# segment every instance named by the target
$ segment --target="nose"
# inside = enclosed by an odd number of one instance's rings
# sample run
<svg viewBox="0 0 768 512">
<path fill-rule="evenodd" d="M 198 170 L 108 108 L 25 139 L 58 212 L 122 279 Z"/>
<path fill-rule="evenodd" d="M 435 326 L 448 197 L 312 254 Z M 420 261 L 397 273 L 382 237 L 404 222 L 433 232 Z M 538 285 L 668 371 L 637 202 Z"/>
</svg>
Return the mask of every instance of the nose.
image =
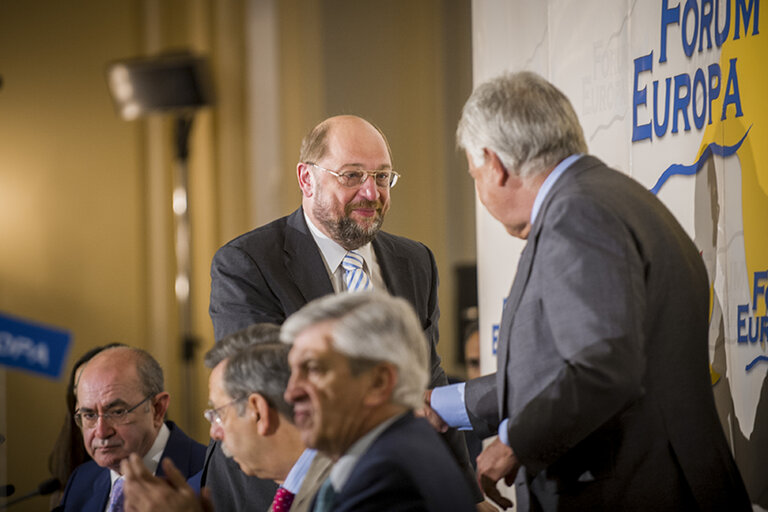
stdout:
<svg viewBox="0 0 768 512">
<path fill-rule="evenodd" d="M 211 423 L 209 433 L 210 437 L 215 440 L 223 440 L 223 431 L 222 427 L 218 424 L 219 423 L 215 421 Z"/>
<path fill-rule="evenodd" d="M 363 196 L 366 200 L 370 201 L 374 201 L 378 199 L 380 194 L 378 187 L 376 186 L 376 182 L 374 177 L 368 174 L 366 179 L 360 186 L 358 193 Z"/>
<path fill-rule="evenodd" d="M 108 438 L 114 433 L 114 429 L 110 421 L 104 419 L 102 415 L 98 416 L 96 424 L 94 428 L 95 435 L 100 438 Z"/>
<path fill-rule="evenodd" d="M 288 404 L 293 404 L 296 400 L 296 399 L 300 394 L 300 389 L 297 382 L 297 377 L 292 374 L 289 380 L 284 393 L 284 398 Z"/>
</svg>

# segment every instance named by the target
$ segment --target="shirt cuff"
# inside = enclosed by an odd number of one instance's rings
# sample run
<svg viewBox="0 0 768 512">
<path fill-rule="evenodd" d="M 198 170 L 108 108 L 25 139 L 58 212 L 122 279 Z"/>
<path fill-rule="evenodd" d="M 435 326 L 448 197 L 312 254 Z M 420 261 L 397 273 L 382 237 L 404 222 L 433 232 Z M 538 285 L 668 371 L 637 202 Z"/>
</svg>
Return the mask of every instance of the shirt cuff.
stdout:
<svg viewBox="0 0 768 512">
<path fill-rule="evenodd" d="M 509 441 L 508 434 L 508 428 L 507 428 L 509 420 L 507 417 L 499 425 L 498 433 L 498 437 L 501 442 L 510 447 Z"/>
<path fill-rule="evenodd" d="M 472 430 L 472 426 L 466 411 L 465 402 L 465 382 L 451 385 L 438 387 L 433 389 L 431 394 L 430 405 L 435 412 L 450 426 L 462 430 Z"/>
</svg>

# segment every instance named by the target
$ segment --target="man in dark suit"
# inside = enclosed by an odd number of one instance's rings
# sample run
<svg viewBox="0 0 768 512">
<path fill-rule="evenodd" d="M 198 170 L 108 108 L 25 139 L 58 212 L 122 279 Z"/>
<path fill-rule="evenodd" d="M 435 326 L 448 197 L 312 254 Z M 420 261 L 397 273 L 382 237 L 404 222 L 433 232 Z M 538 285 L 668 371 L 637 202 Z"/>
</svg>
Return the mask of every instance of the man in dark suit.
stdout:
<svg viewBox="0 0 768 512">
<path fill-rule="evenodd" d="M 133 452 L 141 457 L 148 470 L 161 476 L 165 473 L 159 463 L 162 458 L 170 458 L 185 476 L 190 476 L 202 468 L 206 447 L 186 436 L 177 425 L 163 420 L 171 397 L 164 391 L 162 370 L 152 356 L 142 350 L 130 347 L 120 346 L 103 350 L 86 363 L 76 378 L 76 405 L 75 420 L 82 431 L 85 448 L 93 460 L 78 466 L 68 481 L 60 508 L 66 511 L 89 511 L 98 512 L 111 511 L 122 499 L 122 478 L 119 464 Z"/>
<path fill-rule="evenodd" d="M 291 376 L 284 397 L 293 404 L 294 419 L 305 445 L 317 450 L 335 461 L 328 478 L 321 486 L 314 500 L 313 512 L 342 511 L 405 510 L 442 512 L 448 510 L 458 512 L 476 510 L 471 489 L 455 460 L 426 420 L 414 417 L 413 410 L 423 405 L 422 397 L 428 381 L 428 349 L 420 323 L 407 301 L 378 292 L 367 291 L 326 296 L 308 304 L 288 319 L 281 330 L 281 340 L 292 345 L 289 357 Z"/>
<path fill-rule="evenodd" d="M 478 474 L 485 491 L 498 499 L 496 481 L 516 479 L 520 510 L 750 510 L 749 500 L 716 416 L 707 362 L 708 289 L 706 272 L 696 247 L 667 208 L 637 182 L 588 155 L 581 128 L 569 100 L 551 84 L 536 74 L 525 72 L 502 76 L 477 87 L 465 106 L 458 130 L 458 142 L 465 150 L 480 200 L 511 235 L 527 240 L 501 319 L 497 374 L 467 382 L 463 396 L 469 421 L 482 435 L 500 434 L 478 458 Z M 429 396 L 434 409 L 445 418 L 451 407 L 440 389 Z"/>
<path fill-rule="evenodd" d="M 400 175 L 393 170 L 389 146 L 383 134 L 369 122 L 356 116 L 337 116 L 323 121 L 308 134 L 302 143 L 297 175 L 302 194 L 302 207 L 292 214 L 236 238 L 218 250 L 212 262 L 210 312 L 217 340 L 254 323 L 269 322 L 281 324 L 287 317 L 313 299 L 346 290 L 344 262 L 349 255 L 359 258 L 366 278 L 373 288 L 406 299 L 415 310 L 425 333 L 430 353 L 431 386 L 446 384 L 447 380 L 436 351 L 439 312 L 437 296 L 438 279 L 436 265 L 431 251 L 423 244 L 379 231 L 390 205 L 390 190 Z M 213 455 L 207 477 L 214 499 L 236 479 L 227 476 L 232 470 L 217 449 Z M 453 452 L 464 468 L 468 479 L 475 480 L 461 433 L 451 430 L 445 434 Z M 244 504 L 257 500 L 255 483 L 234 494 Z"/>
</svg>

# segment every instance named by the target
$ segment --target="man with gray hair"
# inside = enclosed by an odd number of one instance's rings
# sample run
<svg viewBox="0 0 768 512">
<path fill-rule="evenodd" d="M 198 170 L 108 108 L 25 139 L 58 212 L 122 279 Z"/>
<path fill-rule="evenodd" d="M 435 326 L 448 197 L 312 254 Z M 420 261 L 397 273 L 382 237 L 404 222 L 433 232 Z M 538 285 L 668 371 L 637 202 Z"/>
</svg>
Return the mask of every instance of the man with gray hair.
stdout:
<svg viewBox="0 0 768 512">
<path fill-rule="evenodd" d="M 360 292 L 326 296 L 311 302 L 287 319 L 281 331 L 281 340 L 292 345 L 289 357 L 291 377 L 284 397 L 293 404 L 295 422 L 306 445 L 323 453 L 335 461 L 329 477 L 321 487 L 315 499 L 313 511 L 382 510 L 468 511 L 476 509 L 468 483 L 444 443 L 424 419 L 414 417 L 413 410 L 423 407 L 423 395 L 429 380 L 429 346 L 415 313 L 407 301 L 378 292 Z"/>
<path fill-rule="evenodd" d="M 576 113 L 563 93 L 535 73 L 523 72 L 501 76 L 478 86 L 465 105 L 457 133 L 459 145 L 464 148 L 480 200 L 512 236 L 527 240 L 500 322 L 497 374 L 476 379 L 454 389 L 439 388 L 426 396 L 434 410 L 452 426 L 471 426 L 483 436 L 499 434 L 477 459 L 479 481 L 488 495 L 503 503 L 495 486 L 502 477 L 509 483 L 517 476 L 518 508 L 537 510 L 749 510 L 748 498 L 716 415 L 708 369 L 708 289 L 706 272 L 696 247 L 667 208 L 640 184 L 589 155 Z"/>
</svg>

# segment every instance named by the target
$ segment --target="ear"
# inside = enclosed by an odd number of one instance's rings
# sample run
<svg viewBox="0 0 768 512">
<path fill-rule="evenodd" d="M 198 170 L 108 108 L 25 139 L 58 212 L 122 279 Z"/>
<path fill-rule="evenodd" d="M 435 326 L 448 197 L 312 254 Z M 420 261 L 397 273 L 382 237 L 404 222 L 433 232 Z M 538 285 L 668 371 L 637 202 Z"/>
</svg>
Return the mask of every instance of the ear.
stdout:
<svg viewBox="0 0 768 512">
<path fill-rule="evenodd" d="M 247 413 L 249 417 L 256 425 L 258 434 L 262 436 L 267 436 L 272 434 L 277 428 L 278 424 L 278 420 L 276 411 L 272 410 L 267 401 L 260 393 L 252 393 L 248 399 L 249 407 Z"/>
<path fill-rule="evenodd" d="M 165 416 L 169 404 L 170 396 L 168 392 L 161 392 L 151 400 L 151 404 L 153 416 L 153 422 L 156 428 L 160 427 L 164 421 Z"/>
<path fill-rule="evenodd" d="M 389 402 L 397 380 L 398 373 L 396 367 L 390 363 L 380 363 L 373 368 L 369 373 L 369 387 L 364 397 L 364 405 L 371 407 L 379 406 Z"/>
<path fill-rule="evenodd" d="M 297 164 L 297 176 L 300 188 L 304 197 L 311 197 L 313 194 L 313 187 L 314 177 L 311 171 L 311 165 L 301 162 Z"/>
<path fill-rule="evenodd" d="M 492 174 L 492 182 L 503 187 L 506 183 L 510 176 L 508 171 L 496 153 L 488 148 L 483 148 L 486 165 L 487 163 Z"/>
</svg>

